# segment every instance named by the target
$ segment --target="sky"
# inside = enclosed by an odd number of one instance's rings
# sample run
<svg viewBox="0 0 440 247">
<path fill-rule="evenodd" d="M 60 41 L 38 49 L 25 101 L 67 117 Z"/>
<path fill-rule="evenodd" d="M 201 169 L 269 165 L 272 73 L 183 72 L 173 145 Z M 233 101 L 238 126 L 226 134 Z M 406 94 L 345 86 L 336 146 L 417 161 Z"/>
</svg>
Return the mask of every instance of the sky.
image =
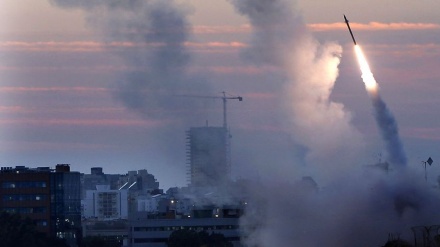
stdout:
<svg viewBox="0 0 440 247">
<path fill-rule="evenodd" d="M 70 164 L 72 170 L 89 173 L 91 167 L 103 167 L 105 173 L 125 173 L 130 170 L 146 169 L 158 179 L 161 188 L 186 185 L 185 132 L 191 127 L 206 126 L 222 126 L 222 100 L 184 97 L 178 96 L 185 94 L 220 97 L 223 90 L 232 96 L 243 96 L 244 102 L 228 100 L 228 123 L 232 137 L 232 173 L 235 178 L 277 176 L 286 170 L 277 167 L 292 167 L 290 176 L 297 178 L 306 175 L 318 176 L 333 170 L 329 164 L 313 169 L 294 169 L 296 163 L 311 167 L 310 160 L 325 163 L 322 159 L 303 159 L 315 142 L 289 126 L 295 120 L 297 107 L 285 108 L 285 74 L 280 72 L 280 67 L 256 63 L 246 52 L 254 41 L 251 20 L 236 11 L 230 1 L 181 0 L 156 11 L 168 10 L 175 14 L 174 25 L 182 25 L 184 33 L 172 32 L 176 50 L 169 56 L 160 44 L 162 38 L 146 31 L 145 37 L 150 43 L 143 43 L 135 28 L 157 28 L 143 14 L 135 15 L 136 19 L 128 12 L 113 19 L 109 18 L 113 12 L 92 8 L 79 8 L 58 4 L 64 1 L 45 1 L 3 0 L 0 12 L 0 166 L 54 166 L 61 163 Z M 436 12 L 440 7 L 440 2 L 432 0 L 413 1 L 409 0 L 365 1 L 309 1 L 290 2 L 298 8 L 299 16 L 318 43 L 339 45 L 342 50 L 334 84 L 329 87 L 331 101 L 341 105 L 350 127 L 357 133 L 355 139 L 340 138 L 347 146 L 362 144 L 351 164 L 356 167 L 371 164 L 385 157 L 383 144 L 373 118 L 372 106 L 363 84 L 353 50 L 352 42 L 343 20 L 343 13 L 349 19 L 357 41 L 363 48 L 380 88 L 381 94 L 397 120 L 401 137 L 408 159 L 408 165 L 423 174 L 422 162 L 432 156 L 434 163 L 428 170 L 430 183 L 435 184 L 440 173 L 439 163 L 440 121 L 438 117 L 440 66 L 440 18 Z M 149 88 L 133 82 L 151 81 Z M 342 149 L 337 155 L 350 156 L 350 151 Z M 135 31 L 125 30 L 124 23 L 130 23 Z M 263 56 L 270 47 L 261 46 Z M 161 65 L 157 71 L 144 69 Z M 330 127 L 321 137 L 334 130 Z M 315 112 L 302 115 L 306 119 Z M 322 141 L 329 147 L 333 143 Z"/>
</svg>

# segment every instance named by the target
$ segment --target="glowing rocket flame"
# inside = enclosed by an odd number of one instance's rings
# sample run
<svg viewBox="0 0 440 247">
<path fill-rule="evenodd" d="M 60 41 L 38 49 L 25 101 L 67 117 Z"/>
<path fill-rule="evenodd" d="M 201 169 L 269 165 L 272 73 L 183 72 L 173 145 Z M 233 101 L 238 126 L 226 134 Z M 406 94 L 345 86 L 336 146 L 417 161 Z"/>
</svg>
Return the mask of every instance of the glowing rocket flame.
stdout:
<svg viewBox="0 0 440 247">
<path fill-rule="evenodd" d="M 359 45 L 355 45 L 354 47 L 355 51 L 362 74 L 362 78 L 365 84 L 365 86 L 369 93 L 373 93 L 377 92 L 378 86 L 376 81 L 371 71 L 367 61 Z"/>
</svg>

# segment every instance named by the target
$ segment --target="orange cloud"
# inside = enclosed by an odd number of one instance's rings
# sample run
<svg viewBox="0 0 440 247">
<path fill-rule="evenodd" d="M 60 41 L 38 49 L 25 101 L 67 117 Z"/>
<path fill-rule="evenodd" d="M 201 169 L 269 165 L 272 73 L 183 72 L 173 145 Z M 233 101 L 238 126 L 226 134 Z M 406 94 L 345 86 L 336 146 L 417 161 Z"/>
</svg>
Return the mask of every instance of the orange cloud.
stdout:
<svg viewBox="0 0 440 247">
<path fill-rule="evenodd" d="M 111 90 L 107 88 L 101 88 L 79 87 L 0 87 L 0 93 L 4 93 L 25 92 L 85 92 L 87 93 L 92 92 L 96 93 L 97 92 L 108 92 Z"/>
<path fill-rule="evenodd" d="M 257 92 L 253 93 L 244 94 L 243 97 L 258 100 L 270 100 L 274 99 L 279 96 L 272 93 L 268 93 Z"/>
<path fill-rule="evenodd" d="M 24 108 L 25 107 L 17 106 L 0 106 L 0 113 L 19 113 L 28 112 L 30 111 Z"/>
<path fill-rule="evenodd" d="M 414 138 L 429 140 L 440 140 L 440 128 L 410 128 L 412 129 L 408 129 L 401 131 L 405 134 L 403 135 Z"/>
<path fill-rule="evenodd" d="M 350 23 L 351 28 L 355 29 L 357 31 L 375 31 L 388 30 L 392 31 L 399 30 L 427 30 L 440 29 L 440 25 L 433 23 L 389 23 L 371 22 L 366 24 L 360 23 Z M 313 31 L 319 32 L 320 31 L 327 31 L 344 30 L 347 28 L 346 24 L 342 22 L 336 23 L 324 23 L 308 24 L 308 27 Z"/>
<path fill-rule="evenodd" d="M 205 26 L 201 25 L 193 27 L 192 32 L 195 34 L 228 34 L 245 33 L 249 33 L 253 30 L 252 29 L 250 25 L 246 24 L 247 25 L 235 26 Z"/>
<path fill-rule="evenodd" d="M 140 120 L 118 119 L 0 119 L 0 125 L 26 125 L 49 126 L 106 126 L 113 127 L 111 126 L 124 127 L 150 127 L 163 126 L 165 122 L 156 120 Z"/>
<path fill-rule="evenodd" d="M 0 50 L 17 51 L 48 52 L 46 51 L 57 52 L 99 52 L 107 50 L 117 49 L 124 48 L 135 48 L 156 47 L 162 45 L 158 43 L 145 43 L 123 42 L 108 42 L 86 41 L 64 42 L 55 42 L 51 41 L 43 42 L 34 42 L 12 41 L 7 41 L 5 42 L 0 42 Z"/>
<path fill-rule="evenodd" d="M 32 151 L 39 150 L 63 150 L 70 149 L 68 150 L 77 149 L 85 149 L 85 150 L 109 148 L 120 148 L 116 145 L 104 144 L 82 143 L 66 142 L 53 142 L 31 141 L 4 141 L 2 146 L 2 150 L 10 151 L 14 152 L 21 151 L 34 150 Z"/>
<path fill-rule="evenodd" d="M 395 57 L 399 59 L 416 59 L 423 58 L 426 62 L 428 58 L 429 59 L 436 59 L 440 54 L 440 44 L 430 43 L 424 44 L 380 44 L 366 45 L 364 46 L 370 55 L 377 54 L 381 56 L 390 56 Z"/>
<path fill-rule="evenodd" d="M 54 42 L 50 41 L 46 42 L 34 42 L 12 41 L 7 41 L 5 42 L 0 42 L 0 51 L 32 52 L 99 52 L 132 48 L 133 49 L 142 49 L 159 47 L 165 45 L 160 43 L 127 42 L 108 42 L 110 43 L 91 41 L 65 42 Z M 187 42 L 183 44 L 189 48 L 195 48 L 199 49 L 202 48 L 206 49 L 211 48 L 238 48 L 245 47 L 246 44 L 239 42 Z"/>
<path fill-rule="evenodd" d="M 279 69 L 275 67 L 271 66 L 209 66 L 205 67 L 192 67 L 190 71 L 192 73 L 208 72 L 212 73 L 221 74 L 240 74 L 257 75 L 270 73 L 278 71 Z"/>
</svg>

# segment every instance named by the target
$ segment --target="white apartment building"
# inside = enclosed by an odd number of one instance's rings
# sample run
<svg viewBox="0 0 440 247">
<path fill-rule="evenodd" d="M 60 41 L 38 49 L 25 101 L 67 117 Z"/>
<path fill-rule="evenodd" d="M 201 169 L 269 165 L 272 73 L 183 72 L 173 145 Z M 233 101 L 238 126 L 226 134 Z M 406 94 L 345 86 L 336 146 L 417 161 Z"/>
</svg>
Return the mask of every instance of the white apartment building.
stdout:
<svg viewBox="0 0 440 247">
<path fill-rule="evenodd" d="M 88 218 L 96 218 L 102 220 L 128 219 L 128 192 L 126 189 L 118 190 L 111 190 L 109 185 L 96 185 L 96 190 L 86 190 L 86 197 L 82 201 L 83 213 L 83 217 Z"/>
</svg>

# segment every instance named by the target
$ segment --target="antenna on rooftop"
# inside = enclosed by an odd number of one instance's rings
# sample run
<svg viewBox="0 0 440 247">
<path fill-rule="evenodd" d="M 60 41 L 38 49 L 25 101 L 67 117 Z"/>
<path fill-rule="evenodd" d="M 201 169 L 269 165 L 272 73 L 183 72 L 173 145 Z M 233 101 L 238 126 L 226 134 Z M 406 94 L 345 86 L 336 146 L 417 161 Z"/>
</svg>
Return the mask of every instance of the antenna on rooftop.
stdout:
<svg viewBox="0 0 440 247">
<path fill-rule="evenodd" d="M 425 165 L 429 164 L 427 165 L 431 166 L 433 162 L 433 160 L 430 156 L 426 161 L 422 161 L 422 164 L 424 164 L 425 176 L 425 180 L 427 183 L 427 171 L 426 167 L 428 167 Z"/>
</svg>

